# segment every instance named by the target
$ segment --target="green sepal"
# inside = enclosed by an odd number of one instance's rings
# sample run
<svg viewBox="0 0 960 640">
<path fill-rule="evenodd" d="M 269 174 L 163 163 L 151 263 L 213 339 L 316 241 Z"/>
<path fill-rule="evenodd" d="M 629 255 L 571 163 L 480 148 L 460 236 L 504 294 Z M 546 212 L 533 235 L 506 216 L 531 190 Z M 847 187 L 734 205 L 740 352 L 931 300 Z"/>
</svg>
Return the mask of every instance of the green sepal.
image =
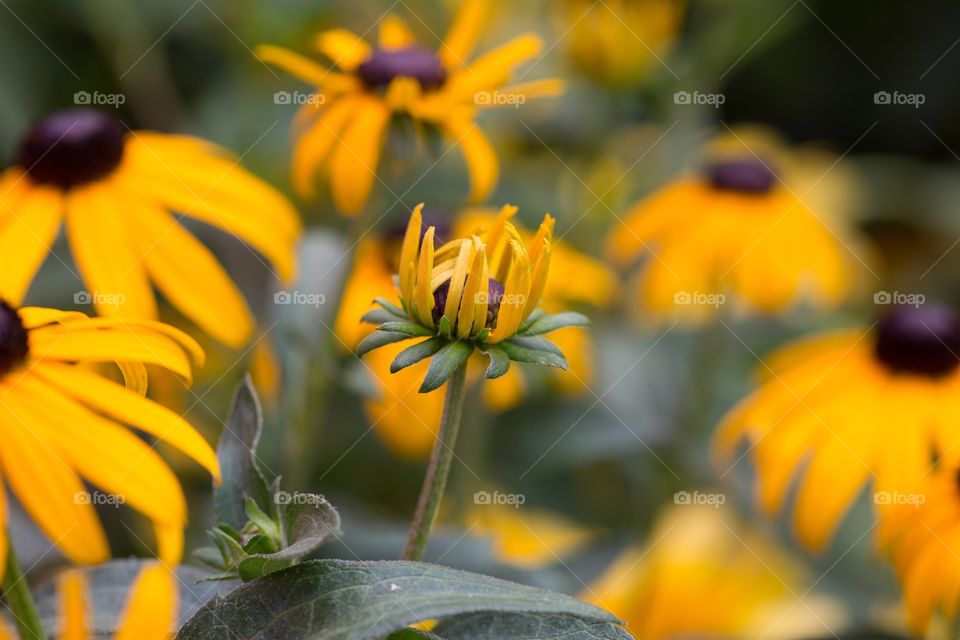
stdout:
<svg viewBox="0 0 960 640">
<path fill-rule="evenodd" d="M 435 335 L 433 331 L 421 325 L 409 322 L 390 321 L 382 324 L 376 328 L 380 331 L 405 334 L 413 337 L 427 336 Z"/>
<path fill-rule="evenodd" d="M 490 362 L 485 374 L 487 379 L 494 379 L 503 376 L 508 372 L 510 365 L 510 359 L 507 353 L 503 349 L 496 345 L 484 345 L 481 349 L 482 352 L 489 356 Z"/>
<path fill-rule="evenodd" d="M 568 369 L 568 365 L 562 353 L 557 353 L 550 350 L 539 350 L 522 344 L 518 344 L 514 339 L 498 343 L 499 347 L 504 350 L 510 359 L 514 361 L 549 366 L 559 368 L 564 370 Z"/>
<path fill-rule="evenodd" d="M 401 321 L 407 321 L 406 317 L 397 316 L 390 312 L 381 308 L 377 308 L 367 312 L 361 317 L 360 322 L 366 324 L 373 324 L 377 325 L 388 322 Z"/>
<path fill-rule="evenodd" d="M 531 336 L 543 334 L 551 332 L 561 328 L 574 326 L 581 327 L 586 327 L 590 325 L 589 319 L 582 314 L 568 311 L 550 315 L 541 315 L 534 319 L 532 315 L 525 324 L 518 332 L 518 335 L 525 336 Z"/>
<path fill-rule="evenodd" d="M 407 319 L 407 314 L 404 309 L 381 297 L 374 298 L 374 303 L 378 305 L 388 312 L 400 318 Z"/>
<path fill-rule="evenodd" d="M 434 337 L 427 340 L 420 342 L 405 349 L 399 353 L 390 365 L 390 372 L 395 373 L 420 361 L 435 354 L 443 348 L 448 341 L 439 337 Z"/>
<path fill-rule="evenodd" d="M 485 342 L 491 333 L 491 329 L 488 327 L 484 327 L 478 332 L 474 338 L 475 341 L 480 342 Z"/>
<path fill-rule="evenodd" d="M 376 349 L 393 343 L 411 339 L 412 336 L 407 334 L 381 331 L 375 331 L 364 338 L 357 347 L 356 352 L 357 357 L 362 357 L 371 351 Z"/>
<path fill-rule="evenodd" d="M 538 336 L 527 337 L 515 335 L 506 341 L 528 350 L 549 352 L 564 358 L 562 350 L 553 342 L 545 338 Z M 504 344 L 502 341 L 500 344 Z"/>
<path fill-rule="evenodd" d="M 441 317 L 439 324 L 439 334 L 444 337 L 450 339 L 452 335 L 452 325 L 448 317 L 445 315 Z"/>
<path fill-rule="evenodd" d="M 420 393 L 427 393 L 436 389 L 443 385 L 453 373 L 466 363 L 473 351 L 474 347 L 472 343 L 463 341 L 447 342 L 432 358 L 426 376 L 419 390 Z"/>
</svg>

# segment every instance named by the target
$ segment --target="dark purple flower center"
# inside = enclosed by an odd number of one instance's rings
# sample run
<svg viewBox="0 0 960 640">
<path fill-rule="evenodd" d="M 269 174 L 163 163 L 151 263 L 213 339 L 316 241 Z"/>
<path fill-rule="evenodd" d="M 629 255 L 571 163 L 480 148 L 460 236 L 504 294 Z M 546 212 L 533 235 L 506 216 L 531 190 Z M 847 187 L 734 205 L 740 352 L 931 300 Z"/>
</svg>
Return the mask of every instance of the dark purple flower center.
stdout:
<svg viewBox="0 0 960 640">
<path fill-rule="evenodd" d="M 706 175 L 711 185 L 716 189 L 736 191 L 742 193 L 762 195 L 767 193 L 773 188 L 776 177 L 768 165 L 756 158 L 735 158 L 715 162 L 707 166 Z"/>
<path fill-rule="evenodd" d="M 25 360 L 28 354 L 28 339 L 27 332 L 17 311 L 5 302 L 0 299 L 0 376 L 5 375 L 13 370 Z"/>
<path fill-rule="evenodd" d="M 120 121 L 106 114 L 90 109 L 74 109 L 55 113 L 35 123 L 22 140 L 18 151 L 17 162 L 36 183 L 51 184 L 63 189 L 91 182 L 110 174 L 119 164 L 123 156 L 125 129 Z"/>
<path fill-rule="evenodd" d="M 389 50 L 374 49 L 370 56 L 357 67 L 357 73 L 368 88 L 382 88 L 388 86 L 396 77 L 408 77 L 416 79 L 423 89 L 435 89 L 443 85 L 447 78 L 447 72 L 441 61 L 434 53 L 420 47 L 414 46 L 406 48 Z"/>
<path fill-rule="evenodd" d="M 494 329 L 502 300 L 504 296 L 504 287 L 500 282 L 490 277 L 488 281 L 487 313 L 486 316 L 485 327 Z M 440 323 L 440 318 L 443 316 L 449 292 L 450 280 L 447 280 L 438 287 L 434 292 L 434 298 L 435 304 L 432 312 L 432 316 L 435 324 Z M 452 329 L 456 330 L 455 325 Z"/>
<path fill-rule="evenodd" d="M 943 307 L 932 305 L 917 308 L 909 307 L 897 307 L 878 323 L 875 353 L 878 360 L 894 373 L 904 373 L 920 375 L 932 378 L 939 378 L 955 371 L 960 360 L 960 319 L 951 311 Z"/>
</svg>

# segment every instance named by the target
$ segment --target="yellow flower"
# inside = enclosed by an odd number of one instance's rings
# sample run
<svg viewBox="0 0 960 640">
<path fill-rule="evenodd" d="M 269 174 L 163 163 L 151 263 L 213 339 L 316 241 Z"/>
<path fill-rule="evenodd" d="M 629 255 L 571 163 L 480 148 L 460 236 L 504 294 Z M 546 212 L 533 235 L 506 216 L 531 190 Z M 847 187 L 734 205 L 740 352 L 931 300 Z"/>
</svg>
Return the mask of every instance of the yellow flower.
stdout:
<svg viewBox="0 0 960 640">
<path fill-rule="evenodd" d="M 716 154 L 701 174 L 683 177 L 655 192 L 628 212 L 609 237 L 609 252 L 613 260 L 626 267 L 645 253 L 651 254 L 637 279 L 638 296 L 652 315 L 687 320 L 701 320 L 711 317 L 722 304 L 735 303 L 753 312 L 776 313 L 804 299 L 825 307 L 841 301 L 848 287 L 848 272 L 838 239 L 792 190 L 783 185 L 768 164 L 747 152 Z"/>
<path fill-rule="evenodd" d="M 765 379 L 759 388 L 732 410 L 719 427 L 715 443 L 718 453 L 729 461 L 742 437 L 750 442 L 750 454 L 757 466 L 758 500 L 765 512 L 781 509 L 792 478 L 805 469 L 795 502 L 795 529 L 800 542 L 815 550 L 824 547 L 838 523 L 865 484 L 872 481 L 875 491 L 912 492 L 937 455 L 949 462 L 960 462 L 960 375 L 956 353 L 960 353 L 960 321 L 952 311 L 934 305 L 896 308 L 867 330 L 829 332 L 789 345 L 765 361 Z"/>
<path fill-rule="evenodd" d="M 5 436 L 0 452 L 4 481 L 42 532 L 73 562 L 88 564 L 102 562 L 110 556 L 107 541 L 93 504 L 103 498 L 127 504 L 153 521 L 160 559 L 175 563 L 181 556 L 187 511 L 184 496 L 177 479 L 153 448 L 122 425 L 127 425 L 175 447 L 201 464 L 219 481 L 219 468 L 214 451 L 190 425 L 176 414 L 143 397 L 146 364 L 162 367 L 190 380 L 191 360 L 202 362 L 203 353 L 192 339 L 172 327 L 154 322 L 129 319 L 91 319 L 81 313 L 39 308 L 15 309 L 0 302 L 0 420 Z M 117 362 L 133 390 L 101 376 L 82 365 Z M 6 558 L 6 525 L 0 521 L 0 558 Z M 90 482 L 106 494 L 87 492 L 82 479 Z M 5 520 L 5 509 L 0 509 L 0 519 Z"/>
<path fill-rule="evenodd" d="M 314 195 L 313 175 L 321 169 L 328 174 L 334 203 L 343 213 L 356 214 L 364 207 L 374 182 L 381 149 L 392 115 L 401 114 L 434 128 L 461 148 L 470 174 L 473 200 L 482 201 L 490 194 L 497 181 L 499 166 L 494 148 L 475 122 L 477 109 L 519 104 L 527 99 L 560 94 L 563 84 L 553 79 L 503 87 L 514 69 L 540 52 L 543 46 L 538 37 L 528 33 L 468 63 L 489 7 L 489 0 L 465 0 L 446 38 L 435 53 L 420 46 L 402 19 L 391 15 L 380 21 L 378 43 L 374 46 L 343 28 L 318 33 L 313 46 L 339 69 L 330 70 L 309 59 L 279 47 L 264 45 L 257 48 L 257 56 L 316 87 L 316 96 L 301 108 L 294 123 L 299 136 L 293 155 L 293 186 L 306 198 Z"/>
<path fill-rule="evenodd" d="M 297 214 L 289 202 L 279 193 L 238 166 L 222 149 L 194 137 L 129 130 L 116 118 L 94 110 L 82 109 L 53 113 L 37 122 L 22 139 L 15 164 L 0 176 L 0 252 L 9 258 L 0 280 L 0 296 L 19 305 L 64 222 L 76 267 L 88 290 L 77 295 L 77 302 L 91 302 L 100 316 L 156 319 L 157 311 L 152 282 L 169 302 L 206 332 L 231 347 L 241 346 L 249 339 L 255 323 L 243 297 L 212 253 L 178 222 L 185 215 L 233 234 L 264 256 L 250 255 L 273 268 L 284 281 L 294 276 L 293 246 L 300 230 Z"/>
<path fill-rule="evenodd" d="M 878 537 L 893 561 L 903 592 L 909 625 L 915 634 L 925 637 L 935 609 L 941 609 L 948 619 L 956 617 L 960 600 L 960 557 L 956 551 L 960 546 L 960 482 L 956 466 L 945 466 L 924 479 L 914 492 L 877 492 L 874 497 L 879 513 Z"/>
<path fill-rule="evenodd" d="M 627 623 L 627 630 L 637 638 L 648 640 L 685 637 L 750 638 L 813 637 L 830 631 L 825 621 L 833 621 L 838 615 L 817 602 L 801 604 L 794 595 L 802 575 L 796 563 L 767 539 L 739 526 L 735 517 L 727 509 L 704 505 L 683 505 L 671 509 L 661 515 L 649 537 L 650 543 L 627 549 L 580 597 L 613 613 Z M 786 617 L 793 608 L 800 614 L 810 611 L 813 615 Z"/>
<path fill-rule="evenodd" d="M 668 53 L 680 27 L 686 4 L 685 0 L 609 0 L 599 3 L 588 0 L 564 0 L 557 3 L 561 25 L 565 32 L 569 53 L 581 72 L 612 85 L 632 85 L 663 63 L 662 58 Z"/>
<path fill-rule="evenodd" d="M 129 590 L 123 612 L 118 622 L 114 640 L 171 640 L 176 631 L 179 602 L 179 596 L 174 569 L 159 562 L 145 563 Z M 76 570 L 67 570 L 58 577 L 57 588 L 59 603 L 58 611 L 59 637 L 65 640 L 89 640 L 95 637 L 101 637 L 94 622 L 94 611 L 90 598 L 89 587 L 85 574 Z"/>
</svg>

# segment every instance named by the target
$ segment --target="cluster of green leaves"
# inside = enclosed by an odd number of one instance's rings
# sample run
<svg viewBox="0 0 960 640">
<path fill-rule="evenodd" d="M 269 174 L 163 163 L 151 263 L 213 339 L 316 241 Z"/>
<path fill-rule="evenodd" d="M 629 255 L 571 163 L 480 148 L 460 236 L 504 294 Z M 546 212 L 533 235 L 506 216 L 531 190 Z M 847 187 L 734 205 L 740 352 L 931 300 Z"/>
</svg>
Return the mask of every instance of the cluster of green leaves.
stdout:
<svg viewBox="0 0 960 640">
<path fill-rule="evenodd" d="M 213 491 L 219 523 L 210 532 L 216 546 L 203 550 L 199 556 L 216 567 L 224 579 L 240 578 L 244 583 L 227 593 L 221 592 L 201 606 L 180 629 L 178 640 L 360 640 L 387 637 L 393 640 L 527 639 L 532 638 L 576 640 L 628 640 L 632 637 L 620 627 L 621 622 L 606 611 L 569 596 L 474 573 L 422 562 L 308 559 L 327 536 L 338 533 L 340 519 L 326 500 L 283 505 L 267 499 L 279 492 L 279 479 L 268 480 L 257 463 L 257 445 L 262 427 L 259 404 L 249 379 L 239 388 L 218 450 L 224 483 Z M 429 619 L 439 621 L 430 632 L 413 629 L 409 625 Z"/>
<path fill-rule="evenodd" d="M 535 364 L 567 369 L 566 359 L 557 345 L 541 336 L 558 329 L 572 326 L 589 327 L 589 320 L 581 314 L 574 312 L 547 314 L 540 310 L 535 310 L 512 337 L 497 343 L 486 343 L 490 329 L 485 329 L 472 339 L 453 338 L 450 320 L 444 315 L 436 329 L 431 329 L 411 320 L 403 309 L 382 298 L 378 298 L 374 301 L 379 307 L 362 316 L 362 322 L 377 325 L 376 330 L 357 345 L 357 355 L 361 357 L 372 350 L 391 344 L 421 337 L 425 339 L 401 351 L 392 362 L 390 370 L 394 373 L 428 358 L 431 362 L 419 392 L 425 393 L 435 390 L 444 384 L 454 372 L 464 365 L 476 348 L 489 357 L 489 365 L 486 370 L 486 377 L 491 379 L 506 375 L 511 361 Z"/>
</svg>

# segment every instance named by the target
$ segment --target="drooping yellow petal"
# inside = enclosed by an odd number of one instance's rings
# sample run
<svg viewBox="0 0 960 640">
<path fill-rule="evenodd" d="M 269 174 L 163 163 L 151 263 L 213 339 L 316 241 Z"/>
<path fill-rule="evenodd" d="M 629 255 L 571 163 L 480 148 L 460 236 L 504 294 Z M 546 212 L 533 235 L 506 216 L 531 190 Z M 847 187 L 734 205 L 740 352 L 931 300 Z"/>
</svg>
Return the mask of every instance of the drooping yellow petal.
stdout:
<svg viewBox="0 0 960 640">
<path fill-rule="evenodd" d="M 174 637 L 179 603 L 179 595 L 173 569 L 160 562 L 148 564 L 140 573 L 130 588 L 115 640 L 169 640 Z"/>
<path fill-rule="evenodd" d="M 336 143 L 354 111 L 356 100 L 350 97 L 344 97 L 330 105 L 320 118 L 307 129 L 297 141 L 293 151 L 291 172 L 294 186 L 300 196 L 312 200 L 316 195 L 315 180 L 317 171 Z"/>
<path fill-rule="evenodd" d="M 345 71 L 352 71 L 371 55 L 371 46 L 355 34 L 345 29 L 339 28 L 318 33 L 314 40 L 314 45 L 317 50 L 331 60 L 336 66 Z"/>
<path fill-rule="evenodd" d="M 418 261 L 418 249 L 421 241 L 422 223 L 422 212 L 424 204 L 420 203 L 414 209 L 407 226 L 402 242 L 399 266 L 399 274 L 401 295 L 404 305 L 410 305 L 414 299 L 414 286 L 416 279 L 416 273 Z"/>
<path fill-rule="evenodd" d="M 434 242 L 435 228 L 431 225 L 423 236 L 419 258 L 413 299 L 415 313 L 421 324 L 433 328 L 434 324 L 432 314 L 434 303 L 433 290 L 431 285 L 434 255 Z"/>
<path fill-rule="evenodd" d="M 64 321 L 82 319 L 86 320 L 90 318 L 86 314 L 76 311 L 65 311 L 41 307 L 22 307 L 17 311 L 26 329 L 34 329 L 46 325 Z"/>
<path fill-rule="evenodd" d="M 467 66 L 450 77 L 444 90 L 454 99 L 459 100 L 471 99 L 478 91 L 491 89 L 505 82 L 514 68 L 523 62 L 537 55 L 543 49 L 543 44 L 539 37 L 532 34 L 525 34 L 483 55 Z"/>
<path fill-rule="evenodd" d="M 88 583 L 83 573 L 75 569 L 65 570 L 59 577 L 58 584 L 59 604 L 58 608 L 59 626 L 62 640 L 89 640 L 92 632 L 90 614 Z"/>
<path fill-rule="evenodd" d="M 406 48 L 416 44 L 416 39 L 410 30 L 406 22 L 398 16 L 393 14 L 390 14 L 381 19 L 379 25 L 378 46 L 382 49 L 389 50 Z"/>
<path fill-rule="evenodd" d="M 180 562 L 183 556 L 184 540 L 184 523 L 170 523 L 154 519 L 153 524 L 157 546 L 157 556 L 159 560 L 170 565 L 174 565 Z"/>
<path fill-rule="evenodd" d="M 105 536 L 92 505 L 83 497 L 89 495 L 55 440 L 48 441 L 41 437 L 42 425 L 32 423 L 32 415 L 25 411 L 27 404 L 19 400 L 15 389 L 10 393 L 5 393 L 0 405 L 0 428 L 3 432 L 4 446 L 0 448 L 0 457 L 9 486 L 21 504 L 46 537 L 74 562 L 82 564 L 94 564 L 105 561 L 110 555 Z M 24 377 L 34 375 L 27 372 Z"/>
<path fill-rule="evenodd" d="M 168 443 L 188 455 L 209 471 L 216 482 L 220 482 L 220 470 L 214 451 L 196 430 L 182 418 L 168 409 L 95 374 L 72 366 L 50 362 L 42 362 L 34 365 L 33 371 L 73 398 L 121 422 L 127 423 Z"/>
<path fill-rule="evenodd" d="M 499 172 L 499 161 L 494 148 L 479 126 L 474 122 L 460 118 L 452 118 L 446 123 L 445 128 L 449 137 L 460 146 L 466 162 L 470 178 L 471 188 L 470 198 L 472 202 L 482 202 L 489 197 L 497 183 Z"/>
<path fill-rule="evenodd" d="M 371 98 L 356 102 L 354 115 L 333 152 L 330 168 L 331 194 L 338 209 L 344 213 L 352 215 L 359 213 L 366 203 L 375 180 L 384 133 L 390 117 L 390 112 L 381 100 Z"/>
<path fill-rule="evenodd" d="M 104 184 L 95 183 L 73 190 L 67 197 L 67 228 L 70 246 L 78 269 L 88 290 L 88 297 L 99 315 L 154 319 L 157 313 L 155 297 L 148 280 L 141 256 L 134 248 L 134 243 L 122 205 Z"/>
<path fill-rule="evenodd" d="M 244 298 L 213 254 L 169 214 L 160 208 L 146 203 L 129 200 L 131 214 L 135 216 L 136 237 L 149 274 L 159 289 L 170 302 L 204 331 L 230 347 L 239 348 L 249 340 L 254 328 L 254 321 Z"/>
<path fill-rule="evenodd" d="M 126 387 L 142 396 L 146 395 L 148 388 L 148 374 L 145 366 L 142 362 L 126 361 L 117 361 L 116 363 L 121 373 Z"/>
<path fill-rule="evenodd" d="M 62 220 L 64 203 L 60 192 L 50 187 L 38 186 L 29 190 L 17 203 L 16 208 L 8 216 L 0 209 L 0 215 L 7 220 L 0 229 L 0 255 L 6 257 L 4 269 L 0 273 L 0 297 L 15 305 L 22 301 L 33 278 L 51 249 Z"/>
<path fill-rule="evenodd" d="M 355 84 L 355 80 L 348 76 L 326 68 L 306 57 L 284 48 L 271 45 L 258 45 L 253 49 L 259 59 L 284 71 L 312 85 L 323 88 L 328 88 L 339 92 Z"/>
<path fill-rule="evenodd" d="M 464 0 L 460 5 L 458 12 L 438 52 L 439 56 L 445 67 L 449 69 L 464 66 L 485 23 L 489 8 L 489 0 Z"/>
</svg>

